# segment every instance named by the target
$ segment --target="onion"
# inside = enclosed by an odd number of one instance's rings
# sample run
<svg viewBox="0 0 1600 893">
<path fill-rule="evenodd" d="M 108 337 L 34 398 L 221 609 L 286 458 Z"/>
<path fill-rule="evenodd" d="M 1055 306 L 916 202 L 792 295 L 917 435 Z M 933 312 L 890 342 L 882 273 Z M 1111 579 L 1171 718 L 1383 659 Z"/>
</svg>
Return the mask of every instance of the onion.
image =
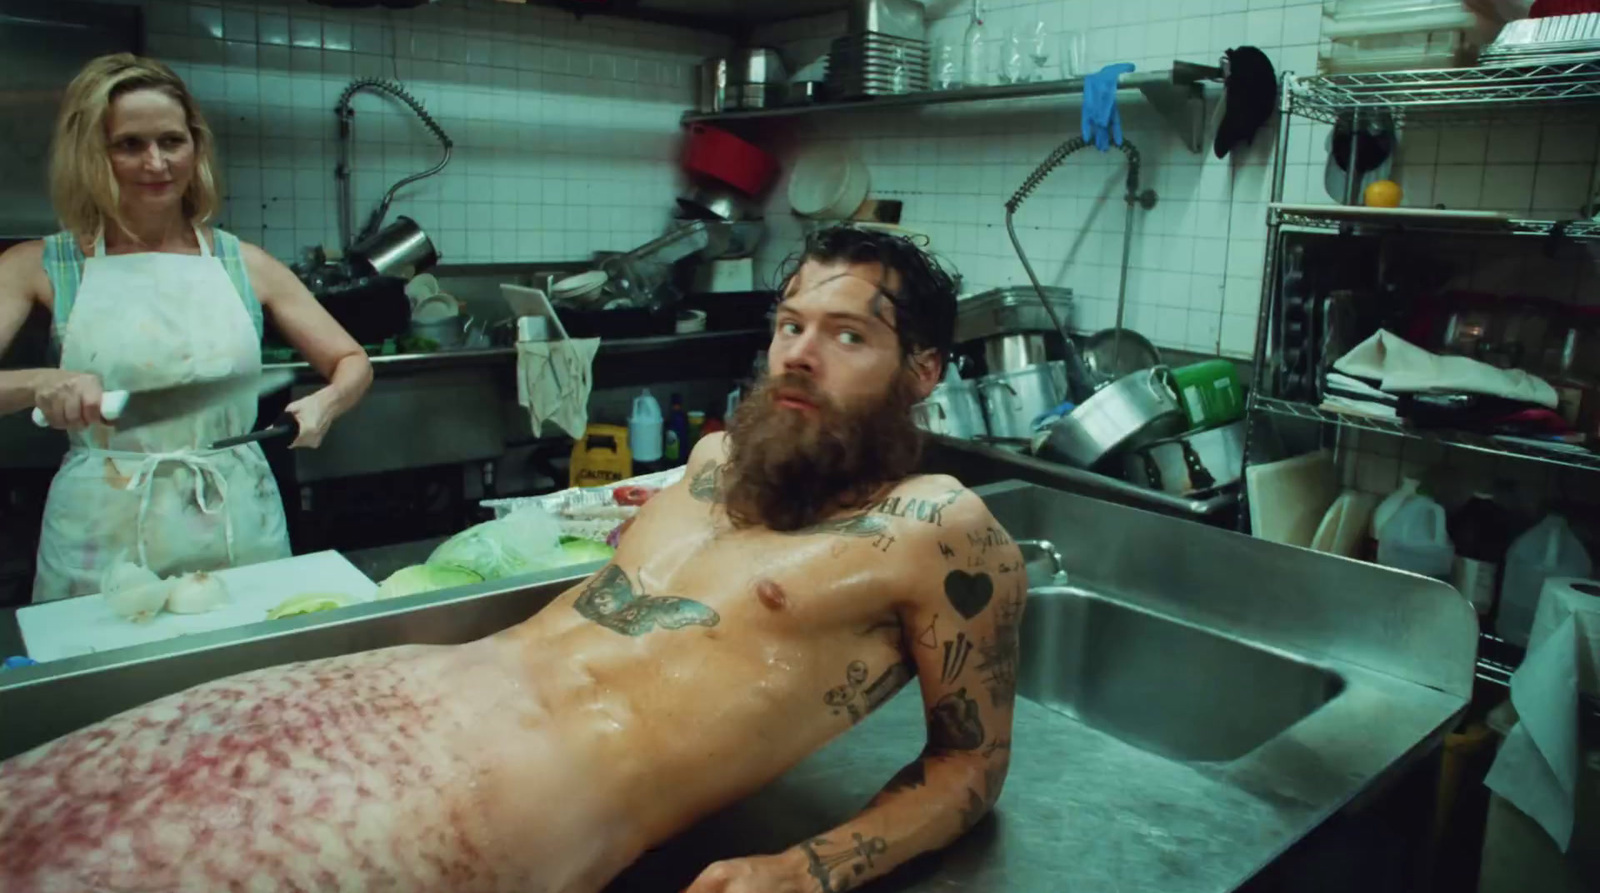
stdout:
<svg viewBox="0 0 1600 893">
<path fill-rule="evenodd" d="M 220 577 L 202 571 L 182 576 L 173 581 L 170 593 L 166 600 L 166 610 L 179 614 L 197 614 L 212 611 L 228 603 L 229 595 L 226 585 Z"/>
<path fill-rule="evenodd" d="M 148 569 L 130 562 L 118 561 L 107 567 L 101 578 L 102 596 L 113 612 L 119 616 L 137 623 L 146 622 L 159 613 L 167 602 L 171 584 Z"/>
</svg>

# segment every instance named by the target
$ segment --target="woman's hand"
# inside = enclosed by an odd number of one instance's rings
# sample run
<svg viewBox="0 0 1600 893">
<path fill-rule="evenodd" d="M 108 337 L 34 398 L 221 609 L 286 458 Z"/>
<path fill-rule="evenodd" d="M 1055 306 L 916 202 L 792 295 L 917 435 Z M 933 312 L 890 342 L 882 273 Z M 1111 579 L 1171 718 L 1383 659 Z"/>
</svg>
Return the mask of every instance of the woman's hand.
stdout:
<svg viewBox="0 0 1600 893">
<path fill-rule="evenodd" d="M 298 435 L 290 445 L 291 448 L 304 448 L 313 449 L 319 447 L 332 423 L 334 415 L 326 404 L 325 389 L 292 402 L 285 408 L 285 412 L 295 418 L 298 426 Z"/>
<path fill-rule="evenodd" d="M 90 425 L 105 423 L 100 411 L 100 403 L 104 392 L 99 378 L 93 374 L 63 370 L 44 370 L 44 375 L 34 390 L 34 404 L 43 414 L 51 427 L 72 431 L 79 430 Z"/>
<path fill-rule="evenodd" d="M 805 893 L 808 889 L 814 891 L 816 886 L 786 853 L 773 856 L 760 856 L 724 860 L 709 865 L 683 893 Z"/>
</svg>

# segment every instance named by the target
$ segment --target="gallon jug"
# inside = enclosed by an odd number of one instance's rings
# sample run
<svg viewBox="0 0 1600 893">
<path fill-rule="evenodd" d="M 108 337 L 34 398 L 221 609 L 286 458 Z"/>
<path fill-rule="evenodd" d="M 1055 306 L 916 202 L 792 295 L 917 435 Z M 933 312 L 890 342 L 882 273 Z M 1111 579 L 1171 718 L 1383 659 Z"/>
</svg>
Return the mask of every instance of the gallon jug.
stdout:
<svg viewBox="0 0 1600 893">
<path fill-rule="evenodd" d="M 628 440 L 633 459 L 640 462 L 655 462 L 661 460 L 663 453 L 663 418 L 659 404 L 649 391 L 645 389 L 634 401 L 628 423 Z"/>
<path fill-rule="evenodd" d="M 1431 577 L 1448 580 L 1456 551 L 1447 532 L 1445 511 L 1439 503 L 1424 495 L 1412 495 L 1392 513 L 1379 530 L 1377 556 L 1379 564 Z"/>
<path fill-rule="evenodd" d="M 1591 559 L 1562 516 L 1551 514 L 1517 538 L 1510 547 L 1506 556 L 1496 630 L 1501 637 L 1519 646 L 1527 645 L 1540 594 L 1547 577 L 1589 577 L 1593 567 Z"/>
<path fill-rule="evenodd" d="M 582 437 L 574 444 L 570 462 L 569 487 L 592 487 L 613 484 L 632 476 L 632 457 L 627 442 L 627 431 L 619 425 L 590 424 Z"/>
</svg>

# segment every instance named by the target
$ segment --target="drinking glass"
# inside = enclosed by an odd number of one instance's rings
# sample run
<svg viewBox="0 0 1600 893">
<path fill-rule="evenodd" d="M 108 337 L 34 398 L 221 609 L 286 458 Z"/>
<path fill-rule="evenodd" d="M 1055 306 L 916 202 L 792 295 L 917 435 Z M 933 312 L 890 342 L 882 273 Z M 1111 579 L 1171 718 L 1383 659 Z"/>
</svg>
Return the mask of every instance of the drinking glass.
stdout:
<svg viewBox="0 0 1600 893">
<path fill-rule="evenodd" d="M 1050 61 L 1057 56 L 1058 39 L 1050 33 L 1045 22 L 1039 20 L 1031 30 L 1028 42 L 1029 59 L 1032 63 L 1032 69 L 1028 79 L 1034 81 L 1046 81 L 1054 79 L 1054 73 L 1049 70 Z"/>
</svg>

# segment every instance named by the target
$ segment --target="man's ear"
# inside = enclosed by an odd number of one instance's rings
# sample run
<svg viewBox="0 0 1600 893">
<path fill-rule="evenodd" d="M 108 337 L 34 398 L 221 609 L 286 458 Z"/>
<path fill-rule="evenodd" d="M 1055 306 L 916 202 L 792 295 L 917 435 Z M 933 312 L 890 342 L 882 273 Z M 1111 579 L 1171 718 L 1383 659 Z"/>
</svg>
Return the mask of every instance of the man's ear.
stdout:
<svg viewBox="0 0 1600 893">
<path fill-rule="evenodd" d="M 938 351 L 931 349 L 914 352 L 908 359 L 915 384 L 915 389 L 919 400 L 927 398 L 943 377 L 944 363 Z"/>
</svg>

